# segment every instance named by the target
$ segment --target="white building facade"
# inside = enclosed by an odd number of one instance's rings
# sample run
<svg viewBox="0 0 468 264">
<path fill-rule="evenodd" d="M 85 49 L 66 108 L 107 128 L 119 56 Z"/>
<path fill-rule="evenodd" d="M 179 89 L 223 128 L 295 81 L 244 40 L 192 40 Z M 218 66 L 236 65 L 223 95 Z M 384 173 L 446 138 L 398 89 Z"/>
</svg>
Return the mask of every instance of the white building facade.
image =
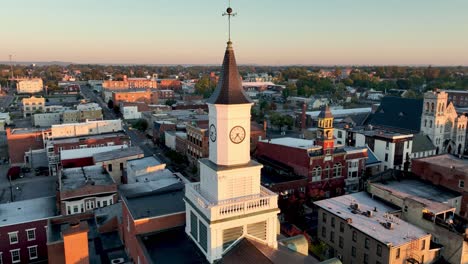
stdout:
<svg viewBox="0 0 468 264">
<path fill-rule="evenodd" d="M 436 153 L 441 153 L 462 154 L 465 150 L 467 121 L 467 117 L 463 115 L 458 115 L 454 106 L 451 102 L 448 104 L 448 96 L 447 92 L 435 91 L 424 93 L 424 99 L 421 123 L 421 132 L 426 135 L 429 136 L 436 148 Z"/>
<path fill-rule="evenodd" d="M 43 91 L 43 83 L 42 79 L 38 78 L 33 78 L 35 79 L 26 79 L 18 81 L 16 86 L 17 90 L 17 93 L 31 93 L 29 94 L 35 93 L 39 93 Z"/>
</svg>

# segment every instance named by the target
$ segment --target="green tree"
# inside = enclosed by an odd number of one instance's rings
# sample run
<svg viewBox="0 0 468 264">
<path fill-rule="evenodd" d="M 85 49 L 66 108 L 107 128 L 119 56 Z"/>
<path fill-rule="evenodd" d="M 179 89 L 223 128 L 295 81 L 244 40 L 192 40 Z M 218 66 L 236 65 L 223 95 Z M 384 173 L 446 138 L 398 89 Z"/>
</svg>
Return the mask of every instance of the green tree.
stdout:
<svg viewBox="0 0 468 264">
<path fill-rule="evenodd" d="M 216 83 L 208 76 L 204 76 L 200 78 L 195 85 L 195 93 L 204 96 L 204 98 L 208 98 L 213 92 L 216 87 Z"/>
<path fill-rule="evenodd" d="M 114 108 L 114 104 L 113 100 L 109 100 L 107 104 L 107 105 L 109 109 L 113 109 Z"/>
<path fill-rule="evenodd" d="M 171 106 L 177 103 L 177 101 L 173 99 L 168 99 L 167 101 L 166 99 L 165 105 Z"/>
</svg>

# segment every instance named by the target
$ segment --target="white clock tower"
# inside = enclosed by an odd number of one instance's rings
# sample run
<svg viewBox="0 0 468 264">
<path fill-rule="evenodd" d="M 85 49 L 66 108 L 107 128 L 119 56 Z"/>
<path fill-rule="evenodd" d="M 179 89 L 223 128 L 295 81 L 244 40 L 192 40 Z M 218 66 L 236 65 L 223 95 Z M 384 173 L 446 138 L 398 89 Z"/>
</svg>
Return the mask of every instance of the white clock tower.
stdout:
<svg viewBox="0 0 468 264">
<path fill-rule="evenodd" d="M 185 193 L 186 211 L 186 232 L 206 256 L 208 261 L 212 263 L 222 257 L 235 243 L 244 238 L 252 239 L 274 248 L 278 248 L 276 238 L 278 226 L 277 215 L 279 211 L 277 207 L 277 195 L 260 185 L 260 172 L 262 165 L 250 159 L 250 114 L 252 103 L 250 99 L 244 92 L 241 79 L 238 71 L 231 41 L 228 41 L 225 53 L 220 79 L 216 89 L 208 101 L 209 113 L 209 158 L 199 160 L 200 170 L 200 183 L 187 184 Z M 231 16 L 232 9 L 228 8 L 227 15 Z"/>
</svg>

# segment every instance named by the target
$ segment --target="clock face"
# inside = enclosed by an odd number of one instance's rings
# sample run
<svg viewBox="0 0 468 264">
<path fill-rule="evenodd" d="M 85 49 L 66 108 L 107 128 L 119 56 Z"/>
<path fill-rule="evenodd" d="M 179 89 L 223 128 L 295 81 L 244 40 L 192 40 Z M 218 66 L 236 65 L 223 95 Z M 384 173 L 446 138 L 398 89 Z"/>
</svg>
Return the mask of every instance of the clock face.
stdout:
<svg viewBox="0 0 468 264">
<path fill-rule="evenodd" d="M 243 127 L 239 126 L 236 126 L 232 128 L 230 132 L 230 139 L 234 144 L 238 144 L 242 142 L 245 138 L 245 131 Z"/>
<path fill-rule="evenodd" d="M 216 133 L 216 128 L 214 124 L 212 124 L 210 125 L 209 136 L 211 141 L 214 142 L 216 141 L 217 134 Z"/>
</svg>

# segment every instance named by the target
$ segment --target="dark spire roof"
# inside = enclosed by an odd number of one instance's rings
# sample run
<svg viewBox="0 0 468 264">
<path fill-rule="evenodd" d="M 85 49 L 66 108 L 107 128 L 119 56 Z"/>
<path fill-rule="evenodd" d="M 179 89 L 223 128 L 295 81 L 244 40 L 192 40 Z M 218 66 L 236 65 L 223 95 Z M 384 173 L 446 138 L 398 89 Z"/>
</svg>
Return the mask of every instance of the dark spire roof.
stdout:
<svg viewBox="0 0 468 264">
<path fill-rule="evenodd" d="M 228 41 L 226 49 L 220 77 L 217 87 L 211 97 L 208 99 L 207 103 L 212 104 L 244 104 L 253 103 L 249 97 L 245 92 L 242 86 L 242 82 L 241 78 L 239 74 L 231 41 Z"/>
<path fill-rule="evenodd" d="M 333 116 L 328 105 L 327 105 L 320 111 L 322 112 L 320 112 L 318 117 L 321 118 L 333 118 Z"/>
</svg>

